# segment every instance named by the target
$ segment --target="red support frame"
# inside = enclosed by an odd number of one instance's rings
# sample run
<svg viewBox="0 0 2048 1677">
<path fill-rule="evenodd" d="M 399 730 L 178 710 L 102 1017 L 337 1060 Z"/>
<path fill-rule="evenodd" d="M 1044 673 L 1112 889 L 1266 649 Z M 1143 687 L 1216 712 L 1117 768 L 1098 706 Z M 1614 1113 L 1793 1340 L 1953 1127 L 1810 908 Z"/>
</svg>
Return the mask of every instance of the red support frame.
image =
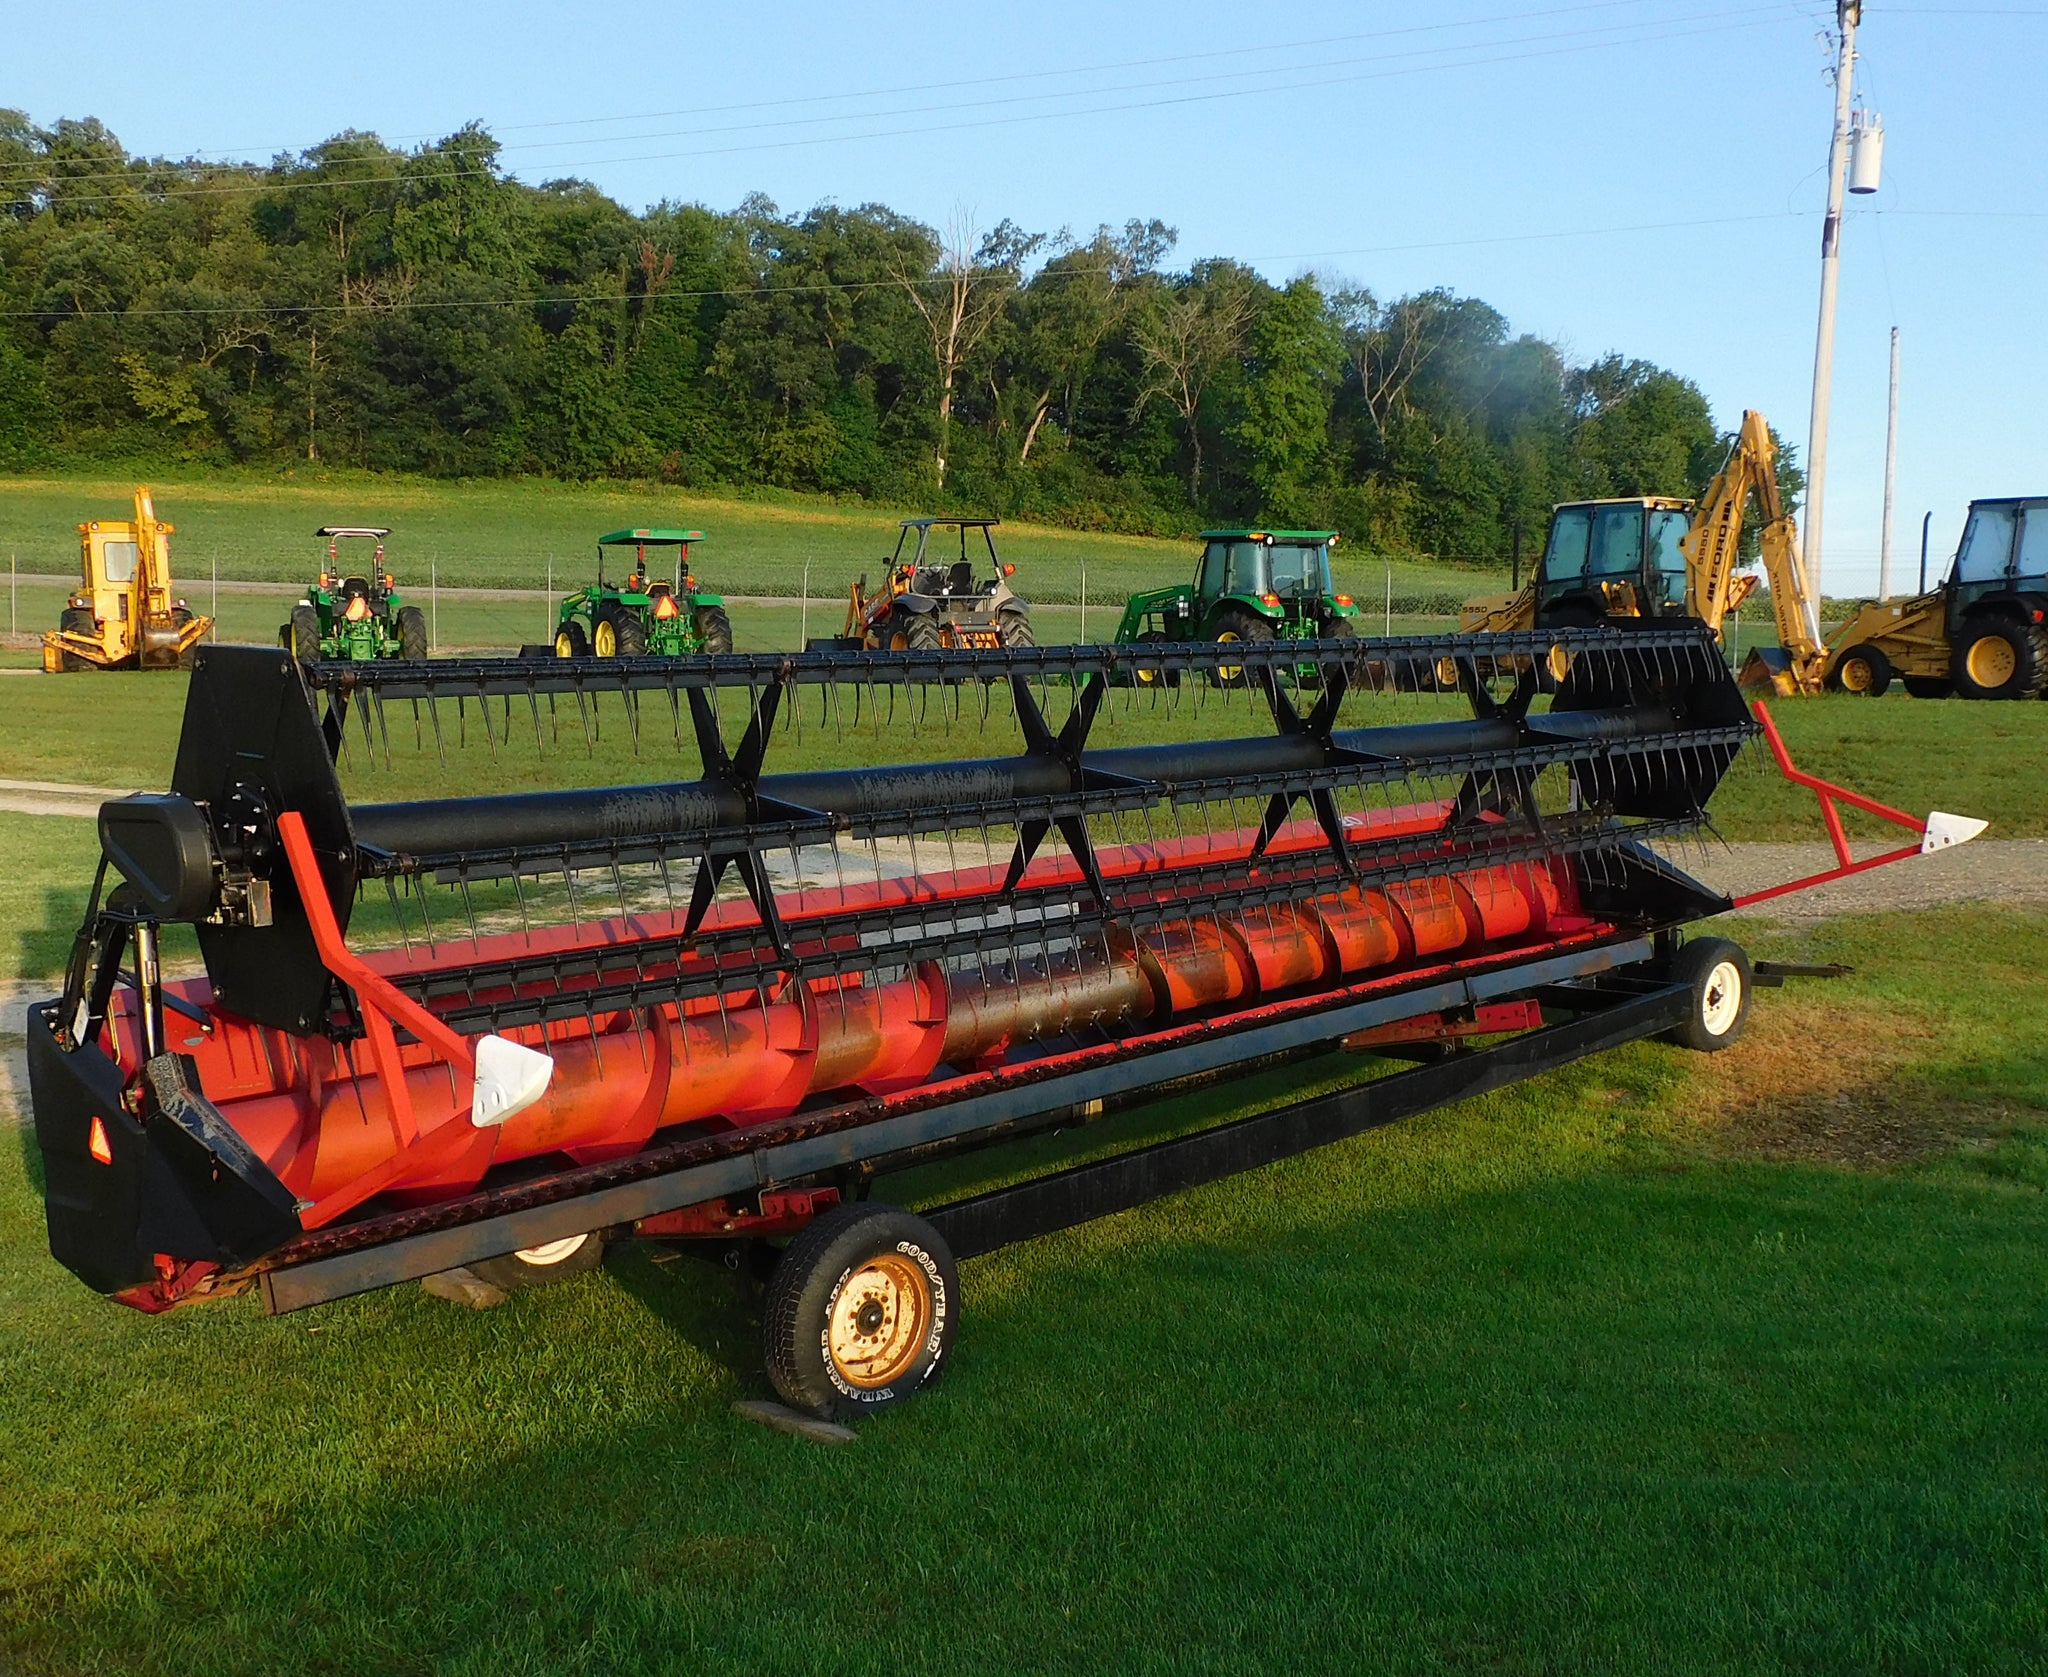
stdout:
<svg viewBox="0 0 2048 1677">
<path fill-rule="evenodd" d="M 1917 842 L 1858 862 L 1850 849 L 1837 804 L 1842 802 L 1924 837 L 1928 822 L 1796 768 L 1763 700 L 1751 705 L 1778 767 L 1787 780 L 1814 791 L 1838 864 L 1835 868 L 1733 898 L 1735 907 L 1743 907 L 1922 854 L 1922 845 Z"/>
</svg>

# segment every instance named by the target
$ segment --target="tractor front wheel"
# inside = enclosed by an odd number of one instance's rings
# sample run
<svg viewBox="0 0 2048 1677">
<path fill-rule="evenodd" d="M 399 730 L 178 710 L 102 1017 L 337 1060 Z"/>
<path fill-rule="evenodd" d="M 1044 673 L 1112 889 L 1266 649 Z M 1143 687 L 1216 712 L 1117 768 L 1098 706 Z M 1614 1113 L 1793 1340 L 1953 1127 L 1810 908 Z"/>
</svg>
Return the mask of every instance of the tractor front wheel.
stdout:
<svg viewBox="0 0 2048 1677">
<path fill-rule="evenodd" d="M 728 613 L 721 606 L 705 606 L 696 609 L 694 616 L 702 651 L 707 654 L 730 654 L 733 650 L 733 633 Z"/>
<path fill-rule="evenodd" d="M 428 657 L 429 649 L 428 629 L 425 614 L 420 608 L 407 606 L 400 609 L 396 617 L 401 658 L 408 661 L 423 661 Z"/>
<path fill-rule="evenodd" d="M 300 604 L 291 610 L 288 628 L 289 644 L 296 660 L 303 664 L 317 663 L 321 654 L 321 636 L 318 612 L 312 605 Z"/>
<path fill-rule="evenodd" d="M 84 608 L 67 608 L 61 613 L 60 626 L 63 632 L 97 640 L 99 634 L 98 625 L 91 610 Z M 66 651 L 62 656 L 62 668 L 68 672 L 81 672 L 95 670 L 100 667 L 95 661 Z"/>
<path fill-rule="evenodd" d="M 763 1355 L 771 1382 L 785 1404 L 818 1415 L 859 1412 L 899 1402 L 936 1380 L 949 1352 L 959 1312 L 957 1267 L 942 1237 L 929 1224 L 907 1211 L 870 1202 L 839 1205 L 813 1221 L 787 1246 L 768 1281 L 763 1320 Z"/>
<path fill-rule="evenodd" d="M 1894 673 L 1890 660 L 1882 650 L 1870 643 L 1861 643 L 1844 652 L 1824 677 L 1824 686 L 1830 690 L 1870 697 L 1880 697 L 1888 690 Z"/>
<path fill-rule="evenodd" d="M 571 620 L 560 625 L 554 642 L 555 652 L 559 658 L 582 658 L 590 655 L 590 643 L 581 623 Z"/>
<path fill-rule="evenodd" d="M 1215 617 L 1213 639 L 1219 643 L 1268 644 L 1277 638 L 1272 624 L 1264 618 L 1241 608 L 1225 607 Z M 1213 679 L 1219 687 L 1241 687 L 1247 681 L 1243 665 L 1219 664 L 1213 674 Z"/>
<path fill-rule="evenodd" d="M 1170 668 L 1161 669 L 1140 667 L 1133 672 L 1133 679 L 1136 685 L 1146 687 L 1163 685 L 1170 688 L 1178 688 L 1181 681 L 1181 671 Z M 1169 644 L 1169 637 L 1161 631 L 1151 630 L 1139 634 L 1136 638 L 1136 644 L 1143 646 L 1164 646 Z"/>
</svg>

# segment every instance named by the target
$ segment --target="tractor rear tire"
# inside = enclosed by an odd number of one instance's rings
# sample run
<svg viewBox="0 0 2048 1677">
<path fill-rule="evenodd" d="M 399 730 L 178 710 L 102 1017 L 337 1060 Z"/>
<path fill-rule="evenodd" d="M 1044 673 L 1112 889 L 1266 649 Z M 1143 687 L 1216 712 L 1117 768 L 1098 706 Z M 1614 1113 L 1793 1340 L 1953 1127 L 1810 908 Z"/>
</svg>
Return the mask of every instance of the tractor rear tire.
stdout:
<svg viewBox="0 0 2048 1677">
<path fill-rule="evenodd" d="M 508 1293 L 556 1284 L 588 1273 L 598 1268 L 602 1260 L 604 1241 L 602 1233 L 593 1231 L 466 1265 L 472 1275 Z"/>
<path fill-rule="evenodd" d="M 614 614 L 613 621 L 615 636 L 616 655 L 622 657 L 644 656 L 647 651 L 647 634 L 645 622 L 635 613 L 623 610 Z"/>
<path fill-rule="evenodd" d="M 871 1203 L 841 1204 L 819 1217 L 790 1241 L 768 1281 L 763 1314 L 763 1350 L 767 1373 L 779 1397 L 792 1408 L 822 1416 L 859 1413 L 899 1402 L 934 1382 L 945 1366 L 960 1311 L 957 1267 L 942 1237 L 925 1221 L 902 1209 Z"/>
<path fill-rule="evenodd" d="M 424 613 L 420 608 L 408 606 L 400 609 L 396 617 L 400 646 L 399 656 L 406 661 L 425 661 L 429 653 L 429 641 L 427 621 Z"/>
<path fill-rule="evenodd" d="M 999 612 L 997 622 L 999 636 L 1006 649 L 1030 649 L 1036 646 L 1035 631 L 1032 624 L 1028 607 L 1006 607 Z"/>
<path fill-rule="evenodd" d="M 1691 986 L 1691 1009 L 1685 1022 L 1671 1030 L 1669 1040 L 1698 1052 L 1717 1053 L 1740 1039 L 1749 1011 L 1753 974 L 1751 963 L 1742 947 L 1726 939 L 1709 937 L 1687 942 L 1680 949 L 1669 970 L 1672 980 Z"/>
<path fill-rule="evenodd" d="M 935 613 L 900 612 L 891 639 L 891 645 L 914 651 L 939 651 L 942 645 L 941 631 Z"/>
<path fill-rule="evenodd" d="M 1273 642 L 1276 637 L 1273 627 L 1265 618 L 1239 608 L 1225 606 L 1215 616 L 1213 639 L 1219 643 L 1240 642 L 1250 644 L 1265 644 Z M 1243 667 L 1218 664 L 1212 678 L 1218 687 L 1232 688 L 1245 686 L 1247 677 Z"/>
<path fill-rule="evenodd" d="M 1841 654 L 1827 671 L 1822 685 L 1828 690 L 1875 698 L 1880 697 L 1888 690 L 1894 675 L 1892 663 L 1881 649 L 1869 643 L 1860 643 Z"/>
<path fill-rule="evenodd" d="M 291 649 L 296 660 L 304 665 L 319 661 L 321 639 L 318 612 L 312 605 L 294 606 L 290 614 L 289 631 Z"/>
<path fill-rule="evenodd" d="M 582 624 L 572 619 L 560 625 L 555 638 L 554 645 L 556 656 L 562 658 L 582 658 L 590 656 L 590 643 Z"/>
<path fill-rule="evenodd" d="M 730 654 L 733 650 L 733 633 L 728 613 L 721 606 L 704 606 L 695 611 L 695 621 L 703 653 L 715 655 Z"/>
<path fill-rule="evenodd" d="M 1982 616 L 1966 620 L 1952 650 L 1951 678 L 1956 692 L 1966 699 L 1993 700 L 2028 698 L 2040 691 L 2044 676 L 2048 674 L 2048 636 L 2035 626 Z"/>
<path fill-rule="evenodd" d="M 1901 681 L 1906 693 L 1917 699 L 1939 700 L 1951 697 L 1954 691 L 1952 682 L 1945 678 L 1929 677 L 1902 676 Z"/>
</svg>

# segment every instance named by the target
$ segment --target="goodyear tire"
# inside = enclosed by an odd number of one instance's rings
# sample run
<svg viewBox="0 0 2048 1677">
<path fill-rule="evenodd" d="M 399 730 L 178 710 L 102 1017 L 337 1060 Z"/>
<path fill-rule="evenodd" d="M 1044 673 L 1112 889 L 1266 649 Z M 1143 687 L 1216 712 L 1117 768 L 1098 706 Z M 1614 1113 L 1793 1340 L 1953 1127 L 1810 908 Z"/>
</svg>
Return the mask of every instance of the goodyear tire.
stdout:
<svg viewBox="0 0 2048 1677">
<path fill-rule="evenodd" d="M 590 655 L 589 640 L 581 624 L 572 620 L 562 624 L 558 629 L 554 643 L 556 656 L 562 658 L 582 658 Z"/>
<path fill-rule="evenodd" d="M 957 1269 L 943 1239 L 923 1220 L 898 1208 L 868 1203 L 837 1206 L 806 1227 L 787 1247 L 768 1282 L 763 1319 L 764 1362 L 776 1392 L 790 1407 L 820 1415 L 855 1414 L 898 1402 L 936 1381 L 948 1357 L 959 1311 Z"/>
<path fill-rule="evenodd" d="M 1952 648 L 1951 677 L 1955 691 L 1966 699 L 1992 700 L 2026 698 L 2038 692 L 2048 671 L 2048 638 L 2035 628 L 2005 619 L 1979 616 L 1967 620 Z"/>
<path fill-rule="evenodd" d="M 733 651 L 733 635 L 728 613 L 720 606 L 706 606 L 695 611 L 695 620 L 703 651 L 708 654 L 727 654 Z"/>
<path fill-rule="evenodd" d="M 1824 677 L 1824 686 L 1829 690 L 1869 697 L 1881 697 L 1888 689 L 1895 674 L 1888 656 L 1879 648 L 1869 643 L 1860 643 L 1841 654 L 1833 663 Z"/>
<path fill-rule="evenodd" d="M 600 1232 L 588 1232 L 467 1265 L 471 1273 L 506 1292 L 516 1292 L 566 1281 L 594 1271 L 602 1261 L 604 1241 Z"/>
<path fill-rule="evenodd" d="M 1212 638 L 1220 644 L 1228 643 L 1267 644 L 1275 639 L 1274 629 L 1268 621 L 1250 612 L 1226 606 L 1215 617 Z M 1247 682 L 1243 665 L 1218 664 L 1215 669 L 1213 679 L 1219 687 L 1241 687 Z"/>
<path fill-rule="evenodd" d="M 635 657 L 645 655 L 647 650 L 647 635 L 645 623 L 637 614 L 621 610 L 613 618 L 616 656 Z"/>
<path fill-rule="evenodd" d="M 407 606 L 400 609 L 396 619 L 399 636 L 401 658 L 408 661 L 424 661 L 429 653 L 427 620 L 421 608 Z"/>
<path fill-rule="evenodd" d="M 1696 1051 L 1712 1053 L 1727 1048 L 1740 1038 L 1748 1016 L 1753 978 L 1750 960 L 1739 945 L 1722 938 L 1701 938 L 1682 945 L 1671 967 L 1672 980 L 1690 984 L 1692 1005 L 1687 1020 L 1670 1033 L 1671 1041 Z"/>
<path fill-rule="evenodd" d="M 288 625 L 289 645 L 296 660 L 302 663 L 315 663 L 320 657 L 320 629 L 318 612 L 312 605 L 302 604 L 292 608 Z"/>
</svg>

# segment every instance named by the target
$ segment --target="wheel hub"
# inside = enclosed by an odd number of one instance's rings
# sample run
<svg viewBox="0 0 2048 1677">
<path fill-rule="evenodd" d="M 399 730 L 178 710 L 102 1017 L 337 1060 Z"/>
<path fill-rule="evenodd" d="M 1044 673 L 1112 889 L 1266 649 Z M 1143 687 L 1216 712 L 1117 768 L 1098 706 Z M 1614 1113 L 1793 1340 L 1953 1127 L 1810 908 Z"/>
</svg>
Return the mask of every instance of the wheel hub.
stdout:
<svg viewBox="0 0 2048 1677">
<path fill-rule="evenodd" d="M 907 1256 L 892 1251 L 869 1260 L 845 1279 L 830 1314 L 825 1338 L 834 1366 L 849 1384 L 866 1389 L 884 1386 L 901 1377 L 912 1365 L 928 1331 L 933 1309 L 929 1281 L 921 1267 Z"/>
<path fill-rule="evenodd" d="M 1984 688 L 1996 688 L 2011 680 L 2017 668 L 2017 658 L 2011 645 L 2002 635 L 1983 635 L 1971 644 L 1965 661 L 1972 681 Z"/>
<path fill-rule="evenodd" d="M 1733 961 L 1724 961 L 1717 964 L 1707 976 L 1702 1003 L 1702 1024 L 1715 1037 L 1725 1035 L 1733 1026 L 1741 1008 L 1741 974 Z"/>
</svg>

